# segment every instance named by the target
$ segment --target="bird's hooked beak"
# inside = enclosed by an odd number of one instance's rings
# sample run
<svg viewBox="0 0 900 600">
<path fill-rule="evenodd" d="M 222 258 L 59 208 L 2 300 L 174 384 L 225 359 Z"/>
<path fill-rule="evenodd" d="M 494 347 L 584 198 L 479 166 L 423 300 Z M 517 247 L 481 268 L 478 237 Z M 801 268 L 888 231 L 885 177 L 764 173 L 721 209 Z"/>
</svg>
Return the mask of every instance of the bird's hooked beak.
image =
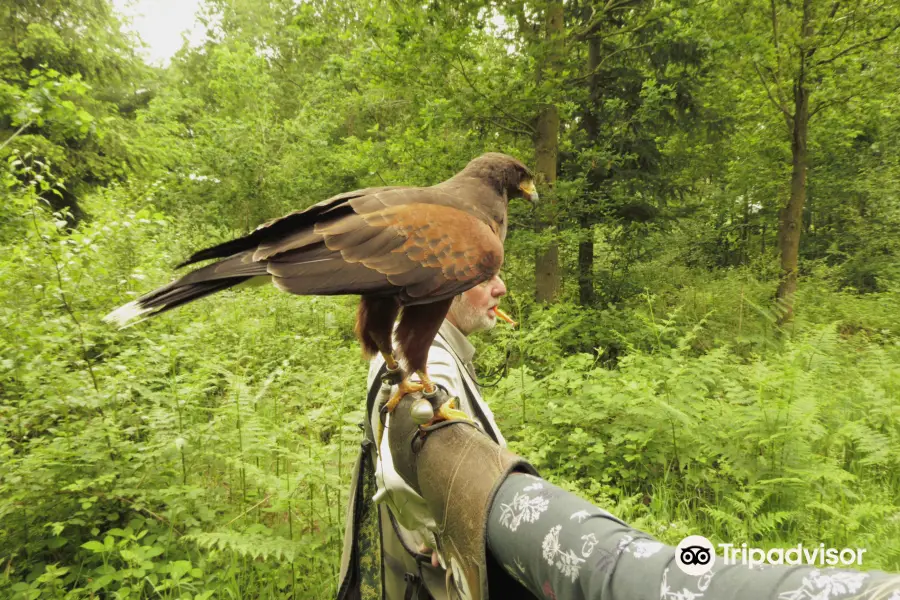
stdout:
<svg viewBox="0 0 900 600">
<path fill-rule="evenodd" d="M 539 195 L 534 184 L 533 180 L 529 179 L 520 182 L 519 188 L 523 193 L 525 197 L 529 199 L 532 205 L 532 206 L 536 206 L 539 199 Z"/>
</svg>

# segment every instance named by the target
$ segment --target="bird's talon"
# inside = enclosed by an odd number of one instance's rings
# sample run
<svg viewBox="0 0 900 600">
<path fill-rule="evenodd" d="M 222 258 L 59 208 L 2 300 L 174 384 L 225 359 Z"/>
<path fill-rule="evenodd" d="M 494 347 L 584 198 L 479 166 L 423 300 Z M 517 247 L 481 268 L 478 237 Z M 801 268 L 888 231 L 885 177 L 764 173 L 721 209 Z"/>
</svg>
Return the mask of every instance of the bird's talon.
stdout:
<svg viewBox="0 0 900 600">
<path fill-rule="evenodd" d="M 464 412 L 456 408 L 458 399 L 454 397 L 441 404 L 435 413 L 434 418 L 427 423 L 421 426 L 422 430 L 442 422 L 453 420 L 460 420 L 474 423 L 474 420 Z"/>
<path fill-rule="evenodd" d="M 393 412 L 393 411 L 405 395 L 422 391 L 424 387 L 423 384 L 411 382 L 406 380 L 401 381 L 396 392 L 385 405 L 385 410 L 389 413 Z"/>
</svg>

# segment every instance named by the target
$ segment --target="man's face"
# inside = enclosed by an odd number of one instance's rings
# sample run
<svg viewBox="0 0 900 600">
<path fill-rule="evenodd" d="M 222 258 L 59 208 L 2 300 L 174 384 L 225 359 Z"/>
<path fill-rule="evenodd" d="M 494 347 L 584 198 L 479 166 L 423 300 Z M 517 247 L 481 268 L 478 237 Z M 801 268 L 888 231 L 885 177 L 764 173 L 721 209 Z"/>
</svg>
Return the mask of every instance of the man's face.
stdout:
<svg viewBox="0 0 900 600">
<path fill-rule="evenodd" d="M 508 292 L 505 285 L 498 275 L 454 298 L 447 318 L 466 336 L 478 331 L 490 329 L 496 324 L 497 317 L 493 309 L 498 305 L 500 298 Z"/>
</svg>

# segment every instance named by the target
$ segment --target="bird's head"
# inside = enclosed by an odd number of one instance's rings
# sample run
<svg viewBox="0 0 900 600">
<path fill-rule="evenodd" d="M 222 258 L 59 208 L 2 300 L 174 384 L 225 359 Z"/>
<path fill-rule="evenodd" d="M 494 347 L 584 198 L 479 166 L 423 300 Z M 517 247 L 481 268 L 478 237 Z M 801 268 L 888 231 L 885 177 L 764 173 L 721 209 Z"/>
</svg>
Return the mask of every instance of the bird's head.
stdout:
<svg viewBox="0 0 900 600">
<path fill-rule="evenodd" d="M 527 198 L 534 206 L 539 199 L 533 176 L 527 167 L 520 161 L 508 155 L 500 153 L 486 153 L 468 163 L 462 173 L 485 180 L 501 194 L 505 195 L 509 199 L 520 197 Z"/>
</svg>

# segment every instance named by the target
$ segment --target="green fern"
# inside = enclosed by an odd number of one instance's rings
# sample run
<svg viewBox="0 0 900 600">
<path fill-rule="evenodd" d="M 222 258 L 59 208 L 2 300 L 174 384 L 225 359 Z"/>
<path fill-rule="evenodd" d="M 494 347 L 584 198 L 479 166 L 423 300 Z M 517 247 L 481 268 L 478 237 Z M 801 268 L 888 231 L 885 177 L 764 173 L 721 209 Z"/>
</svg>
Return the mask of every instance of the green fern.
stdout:
<svg viewBox="0 0 900 600">
<path fill-rule="evenodd" d="M 246 533 L 234 531 L 220 531 L 185 535 L 182 539 L 196 543 L 199 547 L 209 550 L 214 549 L 231 551 L 242 557 L 265 560 L 274 560 L 292 563 L 300 556 L 306 556 L 311 548 L 306 544 L 277 537 L 270 532 L 264 533 Z"/>
</svg>

